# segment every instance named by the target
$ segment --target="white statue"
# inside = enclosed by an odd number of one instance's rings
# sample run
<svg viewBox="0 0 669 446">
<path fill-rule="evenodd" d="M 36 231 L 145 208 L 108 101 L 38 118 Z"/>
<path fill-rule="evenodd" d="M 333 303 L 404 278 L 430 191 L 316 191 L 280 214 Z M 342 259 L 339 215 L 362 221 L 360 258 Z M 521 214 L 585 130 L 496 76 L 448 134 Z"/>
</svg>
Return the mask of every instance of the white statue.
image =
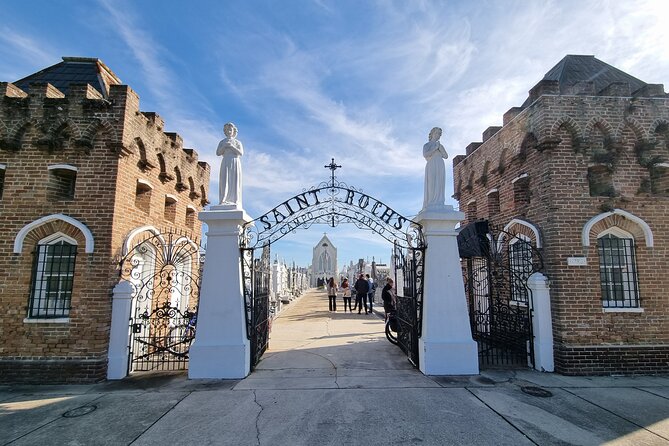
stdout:
<svg viewBox="0 0 669 446">
<path fill-rule="evenodd" d="M 439 141 L 442 134 L 441 128 L 435 127 L 430 131 L 429 140 L 423 147 L 423 155 L 426 160 L 424 190 L 424 199 L 423 210 L 432 207 L 441 207 L 445 205 L 445 172 L 444 159 L 448 158 L 448 154 L 443 146 Z"/>
<path fill-rule="evenodd" d="M 218 146 L 216 154 L 223 157 L 220 170 L 219 179 L 219 197 L 221 205 L 234 205 L 238 208 L 242 208 L 242 178 L 241 157 L 243 154 L 243 147 L 241 142 L 236 139 L 238 131 L 233 123 L 226 123 L 224 126 L 225 139 L 221 140 Z"/>
</svg>

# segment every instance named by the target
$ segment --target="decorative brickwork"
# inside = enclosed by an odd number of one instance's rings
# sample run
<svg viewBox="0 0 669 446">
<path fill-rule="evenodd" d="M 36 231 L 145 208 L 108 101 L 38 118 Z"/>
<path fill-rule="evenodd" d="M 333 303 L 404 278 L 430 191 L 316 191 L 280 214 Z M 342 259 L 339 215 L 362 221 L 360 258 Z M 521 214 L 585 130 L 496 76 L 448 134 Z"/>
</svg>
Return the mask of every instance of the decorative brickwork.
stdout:
<svg viewBox="0 0 669 446">
<path fill-rule="evenodd" d="M 66 95 L 48 83 L 31 83 L 27 92 L 10 83 L 0 83 L 0 165 L 4 166 L 0 202 L 0 339 L 0 382 L 81 382 L 101 380 L 105 376 L 111 312 L 111 292 L 119 277 L 118 264 L 125 239 L 131 231 L 142 226 L 179 230 L 200 236 L 201 224 L 195 215 L 206 203 L 210 171 L 206 163 L 198 161 L 196 151 L 183 148 L 182 138 L 175 133 L 164 133 L 162 119 L 155 113 L 140 112 L 138 95 L 112 74 L 104 76 L 106 88 L 104 95 L 90 85 L 69 84 Z M 27 317 L 34 249 L 38 241 L 59 231 L 78 242 L 70 313 L 67 319 L 33 321 Z M 25 236 L 19 252 L 14 252 L 16 239 L 23 229 L 44 216 L 64 214 L 75 226 L 57 217 L 33 228 Z M 169 173 L 176 171 L 192 181 L 192 186 L 200 195 L 181 188 Z M 166 195 L 174 196 L 174 216 L 165 214 Z M 77 59 L 78 63 L 102 64 L 95 59 Z M 55 165 L 73 166 L 74 170 L 48 168 Z M 151 199 L 140 196 L 148 189 Z"/>
<path fill-rule="evenodd" d="M 567 85 L 550 77 L 559 65 L 532 89 L 523 107 L 514 107 L 504 116 L 504 126 L 492 135 L 487 130 L 482 143 L 470 144 L 465 155 L 454 158 L 454 185 L 461 209 L 465 210 L 472 201 L 489 204 L 478 207 L 478 216 L 503 227 L 514 219 L 530 222 L 541 234 L 545 273 L 550 280 L 556 371 L 569 374 L 647 373 L 669 372 L 669 308 L 666 304 L 666 291 L 669 287 L 669 276 L 665 270 L 669 262 L 669 199 L 666 192 L 666 168 L 669 158 L 668 142 L 669 100 L 661 85 L 645 84 L 637 79 L 624 88 L 618 84 L 608 88 L 602 84 L 600 95 L 594 86 L 600 79 Z M 620 228 L 634 237 L 640 305 L 636 308 L 613 311 L 603 308 L 597 236 L 611 227 Z M 584 246 L 582 232 L 590 220 L 601 215 L 587 235 L 592 242 Z M 585 257 L 585 266 L 567 266 L 567 258 Z M 561 64 L 569 63 L 569 58 L 577 58 L 587 64 L 595 64 L 585 56 L 567 56 Z M 471 178 L 482 178 L 487 181 L 472 182 Z M 523 181 L 528 181 L 527 187 L 521 188 Z M 625 212 L 609 213 L 617 209 Z"/>
</svg>

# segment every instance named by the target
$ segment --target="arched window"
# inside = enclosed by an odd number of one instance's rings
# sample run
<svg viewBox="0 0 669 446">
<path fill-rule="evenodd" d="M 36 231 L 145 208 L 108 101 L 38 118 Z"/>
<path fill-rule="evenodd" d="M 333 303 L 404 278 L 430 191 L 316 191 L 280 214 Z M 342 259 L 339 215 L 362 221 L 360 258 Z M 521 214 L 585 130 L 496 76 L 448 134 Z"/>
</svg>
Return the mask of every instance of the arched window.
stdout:
<svg viewBox="0 0 669 446">
<path fill-rule="evenodd" d="M 320 255 L 319 260 L 319 268 L 321 272 L 328 272 L 332 270 L 332 263 L 331 258 L 328 252 L 326 251 L 325 251 Z"/>
<path fill-rule="evenodd" d="M 639 308 L 638 278 L 636 264 L 634 239 L 632 235 L 615 226 L 599 233 L 597 242 L 598 246 L 600 277 L 603 308 Z"/>
<path fill-rule="evenodd" d="M 31 283 L 31 290 L 28 309 L 28 318 L 43 319 L 48 319 L 68 317 L 70 312 L 77 247 L 77 241 L 61 233 L 55 233 L 39 241 L 34 252 L 33 275 Z"/>
</svg>

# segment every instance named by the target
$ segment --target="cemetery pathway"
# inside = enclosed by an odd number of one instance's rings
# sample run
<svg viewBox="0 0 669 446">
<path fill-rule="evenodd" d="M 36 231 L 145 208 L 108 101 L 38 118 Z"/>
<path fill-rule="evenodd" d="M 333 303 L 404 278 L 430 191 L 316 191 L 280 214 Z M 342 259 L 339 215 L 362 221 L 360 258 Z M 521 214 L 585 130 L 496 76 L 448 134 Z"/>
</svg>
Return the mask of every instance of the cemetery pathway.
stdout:
<svg viewBox="0 0 669 446">
<path fill-rule="evenodd" d="M 328 312 L 328 295 L 322 290 L 312 289 L 296 300 L 285 306 L 273 323 L 269 348 L 252 374 L 238 385 L 236 389 L 296 388 L 385 388 L 407 385 L 407 380 L 417 387 L 435 387 L 435 382 L 412 367 L 404 353 L 386 339 L 384 331 L 383 310 L 381 305 L 375 306 L 375 313 L 367 315 L 343 311 L 343 299 L 338 299 L 338 312 Z"/>
</svg>

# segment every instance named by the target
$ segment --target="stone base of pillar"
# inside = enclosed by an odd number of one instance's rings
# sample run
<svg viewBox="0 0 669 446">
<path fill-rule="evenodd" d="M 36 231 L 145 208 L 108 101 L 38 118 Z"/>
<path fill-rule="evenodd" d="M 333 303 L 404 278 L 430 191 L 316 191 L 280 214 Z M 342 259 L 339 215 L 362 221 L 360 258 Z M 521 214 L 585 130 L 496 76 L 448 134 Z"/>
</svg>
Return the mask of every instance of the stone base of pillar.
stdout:
<svg viewBox="0 0 669 446">
<path fill-rule="evenodd" d="M 477 344 L 474 340 L 468 341 L 444 343 L 424 341 L 423 339 L 419 339 L 419 367 L 422 373 L 426 375 L 475 375 L 479 373 Z"/>
<path fill-rule="evenodd" d="M 250 371 L 250 346 L 248 343 L 243 345 L 226 345 L 198 346 L 196 340 L 191 347 L 189 353 L 189 379 L 242 379 L 249 375 Z"/>
</svg>

